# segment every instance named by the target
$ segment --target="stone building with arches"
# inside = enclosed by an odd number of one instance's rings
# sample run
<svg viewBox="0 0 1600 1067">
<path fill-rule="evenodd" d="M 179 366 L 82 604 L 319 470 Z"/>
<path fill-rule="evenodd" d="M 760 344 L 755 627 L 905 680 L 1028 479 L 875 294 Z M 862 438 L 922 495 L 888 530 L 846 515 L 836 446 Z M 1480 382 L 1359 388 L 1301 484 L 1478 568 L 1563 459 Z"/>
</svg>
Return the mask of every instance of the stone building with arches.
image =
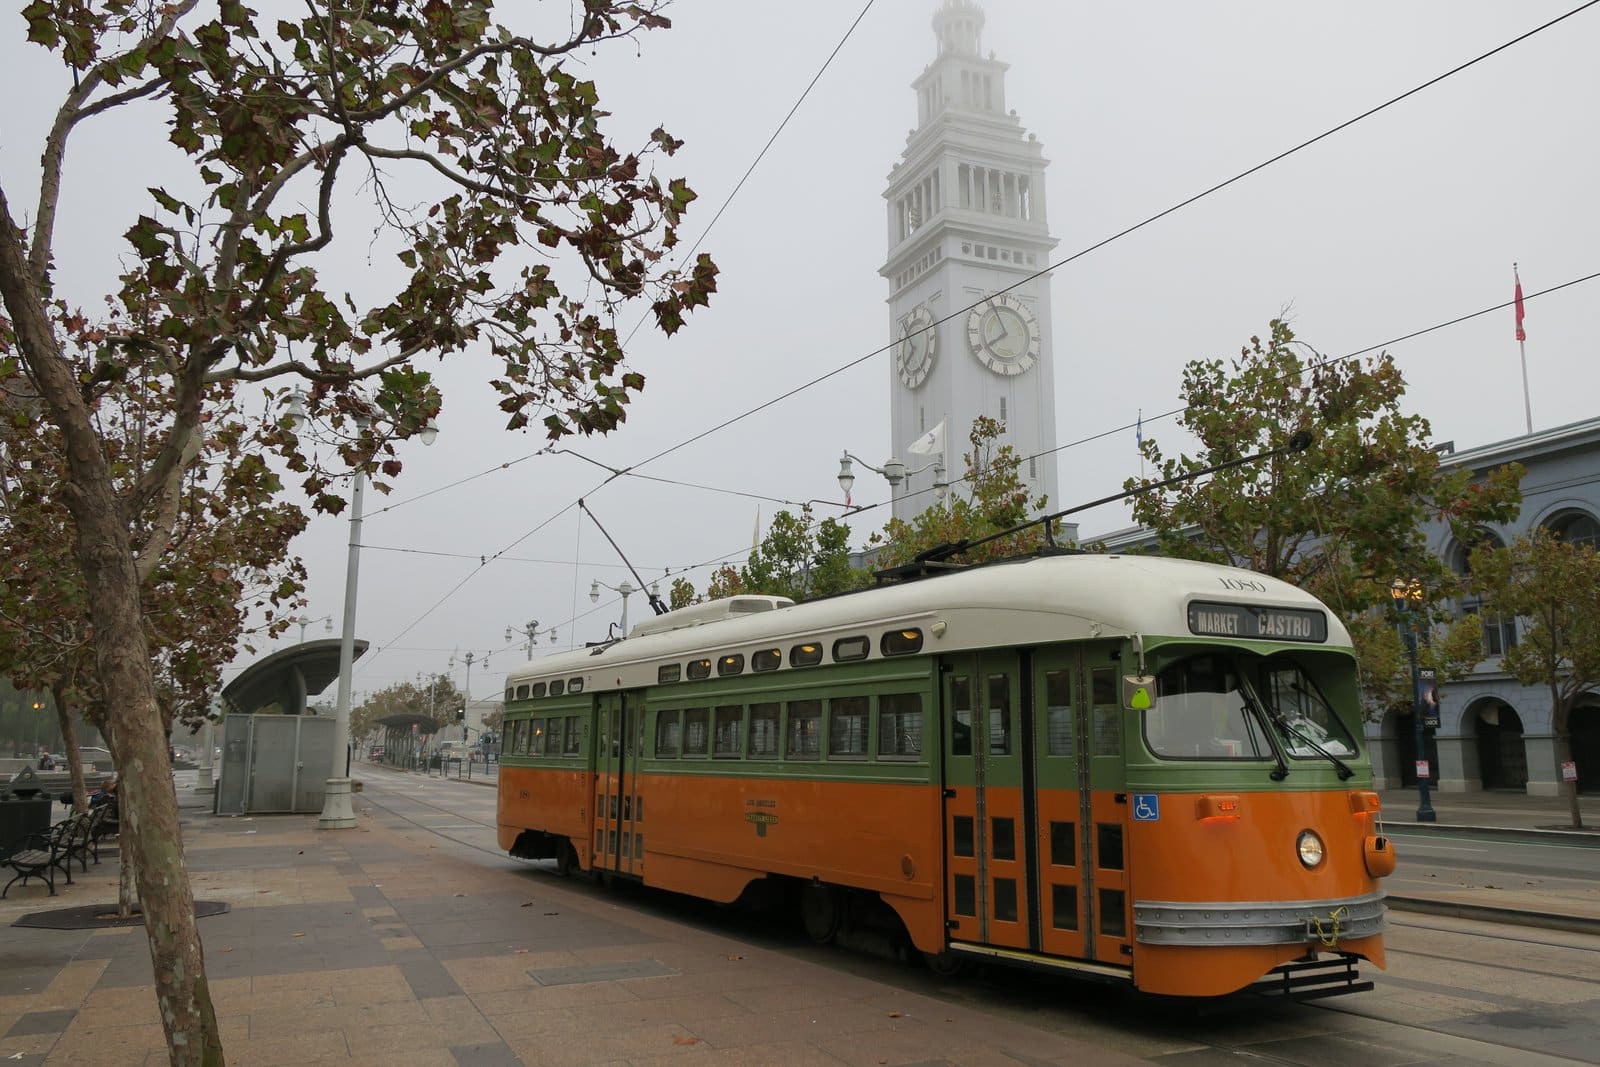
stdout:
<svg viewBox="0 0 1600 1067">
<path fill-rule="evenodd" d="M 1481 615 L 1485 657 L 1468 677 L 1439 686 L 1441 723 L 1430 743 L 1435 785 L 1443 793 L 1488 790 L 1513 790 L 1539 796 L 1557 796 L 1562 784 L 1557 758 L 1550 693 L 1546 687 L 1522 685 L 1500 668 L 1500 656 L 1520 639 L 1521 621 L 1488 613 L 1474 597 L 1459 600 L 1457 611 Z M 1524 467 L 1522 508 L 1515 522 L 1480 529 L 1479 542 L 1506 544 L 1538 527 L 1546 527 L 1568 541 L 1600 547 L 1600 421 L 1598 417 L 1459 452 L 1442 445 L 1445 465 L 1485 472 L 1515 461 Z M 1392 711 L 1367 727 L 1378 789 L 1414 786 L 1415 734 L 1410 714 Z M 1600 793 L 1600 689 L 1578 698 L 1569 720 L 1579 792 Z M 1443 521 L 1428 528 L 1429 546 L 1459 574 L 1467 574 L 1470 546 L 1454 536 Z"/>
</svg>

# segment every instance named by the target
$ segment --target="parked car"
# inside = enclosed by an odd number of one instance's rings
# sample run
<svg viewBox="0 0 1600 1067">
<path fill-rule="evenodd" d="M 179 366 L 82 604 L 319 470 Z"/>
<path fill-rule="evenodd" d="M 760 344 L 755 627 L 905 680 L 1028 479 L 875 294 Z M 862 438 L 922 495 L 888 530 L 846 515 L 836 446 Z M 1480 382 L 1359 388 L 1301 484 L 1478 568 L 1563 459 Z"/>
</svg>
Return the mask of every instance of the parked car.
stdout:
<svg viewBox="0 0 1600 1067">
<path fill-rule="evenodd" d="M 383 745 L 374 745 L 368 752 L 367 758 L 370 760 L 377 760 L 384 757 L 386 750 Z"/>
</svg>

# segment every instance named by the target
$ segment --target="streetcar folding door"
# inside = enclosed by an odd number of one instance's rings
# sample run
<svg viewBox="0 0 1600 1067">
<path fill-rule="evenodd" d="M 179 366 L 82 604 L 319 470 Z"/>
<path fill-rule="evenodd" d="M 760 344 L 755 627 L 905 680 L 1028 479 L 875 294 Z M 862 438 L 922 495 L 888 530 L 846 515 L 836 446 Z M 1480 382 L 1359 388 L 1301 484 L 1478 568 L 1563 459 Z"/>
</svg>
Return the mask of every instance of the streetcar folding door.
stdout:
<svg viewBox="0 0 1600 1067">
<path fill-rule="evenodd" d="M 942 685 L 946 923 L 950 940 L 1126 965 L 1129 923 L 1122 755 L 1122 721 L 1113 644 L 957 655 L 945 660 Z"/>
<path fill-rule="evenodd" d="M 642 878 L 644 871 L 644 809 L 638 764 L 644 753 L 644 692 L 605 693 L 598 698 L 597 718 L 594 838 L 594 868 Z"/>
<path fill-rule="evenodd" d="M 1035 876 L 1040 905 L 1039 950 L 1052 955 L 1126 965 L 1129 961 L 1131 907 L 1128 895 L 1123 745 L 1123 721 L 1116 661 L 1109 656 L 1114 646 L 1058 646 L 1037 650 L 1032 657 L 1033 722 L 1032 773 L 1040 862 Z"/>
<path fill-rule="evenodd" d="M 1024 825 L 1021 692 L 1019 656 L 1014 652 L 989 652 L 949 658 L 943 678 L 944 812 L 947 929 L 951 940 L 1029 949 L 1033 919 L 1027 870 L 1029 836 Z"/>
</svg>

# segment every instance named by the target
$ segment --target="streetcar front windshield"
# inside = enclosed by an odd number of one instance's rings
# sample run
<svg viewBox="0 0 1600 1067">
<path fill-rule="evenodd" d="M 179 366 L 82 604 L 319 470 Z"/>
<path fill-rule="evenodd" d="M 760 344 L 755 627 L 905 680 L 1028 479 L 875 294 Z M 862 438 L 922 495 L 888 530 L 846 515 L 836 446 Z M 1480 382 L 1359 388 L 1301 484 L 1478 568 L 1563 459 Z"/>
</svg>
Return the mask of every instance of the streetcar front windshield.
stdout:
<svg viewBox="0 0 1600 1067">
<path fill-rule="evenodd" d="M 1257 689 L 1266 704 L 1284 750 L 1291 758 L 1306 759 L 1322 758 L 1324 754 L 1347 758 L 1357 755 L 1356 745 L 1347 728 L 1310 676 L 1297 663 L 1274 657 L 1262 663 Z"/>
<path fill-rule="evenodd" d="M 1143 718 L 1146 741 L 1152 753 L 1160 757 L 1182 759 L 1271 759 L 1271 752 L 1263 724 L 1252 711 L 1232 656 L 1211 653 L 1190 656 L 1165 667 L 1156 674 L 1156 699 Z"/>
</svg>

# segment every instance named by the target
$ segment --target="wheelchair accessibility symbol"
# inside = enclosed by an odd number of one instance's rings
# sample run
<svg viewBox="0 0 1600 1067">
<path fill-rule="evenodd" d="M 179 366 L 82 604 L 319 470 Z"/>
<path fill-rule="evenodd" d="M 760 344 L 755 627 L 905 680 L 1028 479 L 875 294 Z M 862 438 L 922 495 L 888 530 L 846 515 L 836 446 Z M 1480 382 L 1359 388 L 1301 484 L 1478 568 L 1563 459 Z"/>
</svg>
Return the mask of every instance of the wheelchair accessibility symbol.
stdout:
<svg viewBox="0 0 1600 1067">
<path fill-rule="evenodd" d="M 1159 821 L 1159 799 L 1157 794 L 1133 794 L 1133 816 L 1136 821 Z"/>
</svg>

